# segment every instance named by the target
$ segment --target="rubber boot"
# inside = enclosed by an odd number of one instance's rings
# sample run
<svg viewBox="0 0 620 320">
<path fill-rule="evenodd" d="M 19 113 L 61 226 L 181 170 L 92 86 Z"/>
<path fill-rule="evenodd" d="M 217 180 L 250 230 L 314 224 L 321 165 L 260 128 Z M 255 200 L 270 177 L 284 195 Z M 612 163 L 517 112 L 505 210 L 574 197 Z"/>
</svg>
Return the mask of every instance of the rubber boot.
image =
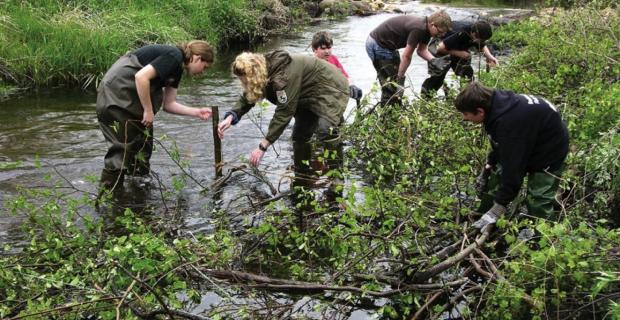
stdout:
<svg viewBox="0 0 620 320">
<path fill-rule="evenodd" d="M 120 170 L 109 170 L 104 168 L 102 171 L 100 180 L 99 185 L 99 190 L 97 200 L 98 202 L 106 192 L 113 192 L 122 188 L 124 180 L 124 173 Z"/>
</svg>

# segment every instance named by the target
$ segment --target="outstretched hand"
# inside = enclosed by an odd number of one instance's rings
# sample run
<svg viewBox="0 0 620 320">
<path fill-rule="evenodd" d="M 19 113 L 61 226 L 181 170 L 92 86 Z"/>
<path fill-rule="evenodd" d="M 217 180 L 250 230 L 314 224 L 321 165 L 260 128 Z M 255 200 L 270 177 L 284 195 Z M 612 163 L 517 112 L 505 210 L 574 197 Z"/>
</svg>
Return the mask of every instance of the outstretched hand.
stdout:
<svg viewBox="0 0 620 320">
<path fill-rule="evenodd" d="M 202 120 L 208 120 L 212 115 L 212 109 L 207 107 L 203 107 L 205 108 L 199 108 L 198 111 L 197 117 L 201 119 Z"/>
<path fill-rule="evenodd" d="M 261 160 L 265 152 L 261 150 L 258 147 L 251 152 L 249 160 L 251 165 L 255 167 L 257 167 Z"/>
<path fill-rule="evenodd" d="M 141 122 L 144 126 L 149 127 L 153 124 L 154 118 L 154 114 L 151 110 L 151 112 L 145 110 L 143 114 L 143 118 Z"/>
<path fill-rule="evenodd" d="M 494 66 L 499 65 L 499 61 L 495 58 L 494 57 L 490 57 L 486 59 L 487 63 L 487 64 L 492 65 Z"/>
<path fill-rule="evenodd" d="M 233 117 L 232 116 L 228 116 L 218 124 L 218 135 L 220 139 L 223 139 L 224 135 L 224 133 L 232 124 Z"/>
</svg>

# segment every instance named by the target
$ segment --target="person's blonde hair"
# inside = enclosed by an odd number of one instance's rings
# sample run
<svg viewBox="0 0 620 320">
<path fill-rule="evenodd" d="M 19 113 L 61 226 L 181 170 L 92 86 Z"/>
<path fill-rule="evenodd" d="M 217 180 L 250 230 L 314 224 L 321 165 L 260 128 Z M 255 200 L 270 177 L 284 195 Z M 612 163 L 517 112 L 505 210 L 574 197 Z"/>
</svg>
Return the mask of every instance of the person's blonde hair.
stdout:
<svg viewBox="0 0 620 320">
<path fill-rule="evenodd" d="M 214 51 L 212 47 L 206 41 L 198 40 L 193 40 L 186 43 L 183 43 L 177 46 L 179 48 L 183 51 L 184 55 L 184 63 L 188 63 L 191 59 L 193 55 L 199 55 L 203 61 L 212 64 L 214 60 Z"/>
<path fill-rule="evenodd" d="M 435 12 L 428 17 L 428 21 L 433 24 L 438 28 L 442 29 L 446 31 L 451 29 L 452 25 L 452 21 L 450 17 L 446 11 L 444 10 L 440 10 Z"/>
<path fill-rule="evenodd" d="M 263 97 L 264 89 L 268 81 L 268 73 L 266 59 L 262 54 L 257 54 L 248 52 L 244 52 L 236 57 L 232 65 L 232 71 L 237 77 L 246 77 L 246 82 L 244 85 L 245 98 L 251 103 L 255 103 Z"/>
</svg>

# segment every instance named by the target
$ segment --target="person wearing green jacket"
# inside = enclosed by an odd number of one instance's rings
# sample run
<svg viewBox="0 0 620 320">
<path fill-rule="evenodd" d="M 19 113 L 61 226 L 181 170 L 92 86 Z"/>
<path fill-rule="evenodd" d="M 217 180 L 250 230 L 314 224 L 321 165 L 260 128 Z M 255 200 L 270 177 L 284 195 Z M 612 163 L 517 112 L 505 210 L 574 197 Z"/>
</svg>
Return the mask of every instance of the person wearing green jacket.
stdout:
<svg viewBox="0 0 620 320">
<path fill-rule="evenodd" d="M 295 119 L 292 137 L 293 143 L 307 143 L 315 133 L 319 141 L 339 143 L 338 128 L 341 124 L 349 96 L 349 87 L 347 78 L 335 67 L 322 59 L 304 55 L 292 55 L 282 50 L 278 50 L 265 54 L 242 52 L 232 64 L 232 71 L 240 79 L 244 91 L 233 109 L 225 113 L 224 118 L 218 125 L 218 134 L 222 139 L 226 130 L 236 123 L 260 100 L 265 98 L 277 107 L 269 124 L 268 132 L 259 142 L 257 148 L 252 151 L 249 158 L 251 165 L 257 166 L 267 150 L 280 136 L 291 120 Z"/>
</svg>

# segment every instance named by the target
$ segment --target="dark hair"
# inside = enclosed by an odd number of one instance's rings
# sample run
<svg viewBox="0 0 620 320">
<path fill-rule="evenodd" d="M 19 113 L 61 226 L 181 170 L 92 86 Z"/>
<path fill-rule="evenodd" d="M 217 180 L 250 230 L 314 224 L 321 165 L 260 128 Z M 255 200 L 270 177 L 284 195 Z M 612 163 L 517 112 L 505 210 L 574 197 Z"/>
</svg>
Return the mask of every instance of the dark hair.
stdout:
<svg viewBox="0 0 620 320">
<path fill-rule="evenodd" d="M 486 21 L 482 20 L 479 20 L 474 23 L 472 27 L 472 32 L 476 33 L 478 38 L 479 38 L 484 41 L 489 40 L 492 36 L 492 28 L 490 24 Z"/>
<path fill-rule="evenodd" d="M 333 45 L 333 40 L 331 36 L 328 32 L 324 31 L 320 31 L 316 33 L 315 33 L 312 39 L 311 45 L 314 51 L 315 50 L 321 46 L 332 47 Z"/>
<path fill-rule="evenodd" d="M 494 89 L 487 87 L 476 81 L 474 81 L 466 86 L 458 95 L 454 103 L 456 108 L 460 112 L 468 112 L 476 114 L 478 113 L 477 108 L 483 108 L 487 113 L 489 110 L 491 105 Z"/>
</svg>

